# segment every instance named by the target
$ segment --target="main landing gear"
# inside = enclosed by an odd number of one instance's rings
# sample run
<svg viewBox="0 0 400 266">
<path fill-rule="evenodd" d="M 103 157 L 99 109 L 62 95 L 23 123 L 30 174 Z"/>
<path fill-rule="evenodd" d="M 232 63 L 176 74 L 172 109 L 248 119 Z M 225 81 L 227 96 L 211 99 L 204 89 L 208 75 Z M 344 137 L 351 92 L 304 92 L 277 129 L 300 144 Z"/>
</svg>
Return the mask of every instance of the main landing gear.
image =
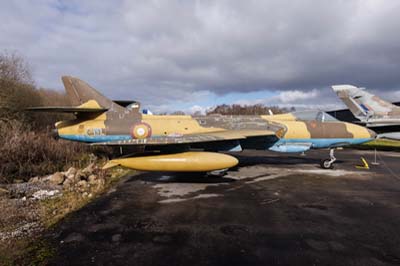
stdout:
<svg viewBox="0 0 400 266">
<path fill-rule="evenodd" d="M 332 149 L 334 148 L 330 149 L 330 154 L 329 152 L 330 157 L 329 159 L 325 159 L 321 160 L 321 162 L 320 164 L 323 169 L 333 169 L 334 167 L 334 163 L 336 160 L 335 156 L 334 155 L 334 149 Z"/>
</svg>

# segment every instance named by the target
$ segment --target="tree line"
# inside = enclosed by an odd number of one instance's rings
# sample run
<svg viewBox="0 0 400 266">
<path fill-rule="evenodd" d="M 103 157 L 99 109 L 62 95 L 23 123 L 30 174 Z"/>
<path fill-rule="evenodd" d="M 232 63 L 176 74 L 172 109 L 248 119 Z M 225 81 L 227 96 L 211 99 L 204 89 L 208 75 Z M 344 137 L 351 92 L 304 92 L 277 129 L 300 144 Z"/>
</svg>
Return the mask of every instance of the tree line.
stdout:
<svg viewBox="0 0 400 266">
<path fill-rule="evenodd" d="M 9 53 L 5 52 L 0 55 L 0 170 L 0 183 L 8 183 L 17 180 L 27 180 L 32 176 L 49 174 L 79 163 L 84 157 L 90 149 L 82 144 L 63 141 L 58 141 L 50 137 L 48 133 L 54 126 L 54 122 L 64 119 L 68 119 L 68 115 L 62 114 L 54 114 L 34 113 L 25 110 L 29 107 L 48 105 L 69 105 L 69 101 L 64 93 L 37 87 L 32 79 L 31 68 L 24 58 L 15 53 Z"/>
</svg>

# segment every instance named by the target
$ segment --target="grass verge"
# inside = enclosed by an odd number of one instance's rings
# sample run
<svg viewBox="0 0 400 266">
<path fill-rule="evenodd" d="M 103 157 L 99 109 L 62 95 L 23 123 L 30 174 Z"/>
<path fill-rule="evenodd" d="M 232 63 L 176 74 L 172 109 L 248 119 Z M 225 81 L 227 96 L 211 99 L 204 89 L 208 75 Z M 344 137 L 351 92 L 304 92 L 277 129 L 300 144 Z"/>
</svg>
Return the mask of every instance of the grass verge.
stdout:
<svg viewBox="0 0 400 266">
<path fill-rule="evenodd" d="M 378 139 L 361 145 L 357 145 L 351 146 L 358 149 L 367 150 L 373 150 L 375 149 L 385 151 L 400 151 L 400 141 L 390 140 L 382 139 Z"/>
</svg>

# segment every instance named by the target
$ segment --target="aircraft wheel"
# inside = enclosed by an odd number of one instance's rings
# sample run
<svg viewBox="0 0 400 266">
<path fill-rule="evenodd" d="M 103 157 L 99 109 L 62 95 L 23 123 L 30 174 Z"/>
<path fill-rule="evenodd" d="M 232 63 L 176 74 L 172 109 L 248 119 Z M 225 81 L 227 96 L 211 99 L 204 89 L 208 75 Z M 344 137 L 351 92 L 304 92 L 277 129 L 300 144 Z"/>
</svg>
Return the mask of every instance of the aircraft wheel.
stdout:
<svg viewBox="0 0 400 266">
<path fill-rule="evenodd" d="M 326 169 L 333 169 L 334 167 L 334 165 L 331 159 L 324 159 L 326 160 L 322 160 L 320 164 L 321 166 L 321 168 Z"/>
</svg>

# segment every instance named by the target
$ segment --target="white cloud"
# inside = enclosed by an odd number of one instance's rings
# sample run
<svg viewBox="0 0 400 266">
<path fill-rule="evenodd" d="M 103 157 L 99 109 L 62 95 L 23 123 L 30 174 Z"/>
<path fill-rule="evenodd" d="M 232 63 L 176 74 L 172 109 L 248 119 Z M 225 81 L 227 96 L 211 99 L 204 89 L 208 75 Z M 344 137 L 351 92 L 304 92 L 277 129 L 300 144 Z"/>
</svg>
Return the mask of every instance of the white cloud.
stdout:
<svg viewBox="0 0 400 266">
<path fill-rule="evenodd" d="M 316 89 L 305 91 L 296 90 L 280 91 L 276 91 L 274 96 L 271 97 L 253 100 L 240 100 L 235 102 L 235 104 L 245 105 L 264 104 L 268 106 L 277 106 L 285 108 L 289 108 L 294 107 L 299 110 L 307 109 L 330 110 L 339 109 L 345 107 L 336 97 L 332 91 L 328 88 L 323 88 L 325 89 L 319 91 Z"/>
<path fill-rule="evenodd" d="M 318 96 L 318 92 L 316 89 L 312 89 L 314 90 L 308 91 L 293 90 L 285 91 L 281 92 L 278 97 L 279 97 L 279 100 L 283 103 L 292 103 L 298 101 L 308 100 L 312 100 L 316 98 Z"/>
<path fill-rule="evenodd" d="M 206 114 L 207 110 L 211 109 L 210 108 L 209 106 L 205 106 L 195 105 L 191 107 L 190 107 L 188 111 L 189 114 L 199 113 L 198 112 L 202 114 Z"/>
</svg>

